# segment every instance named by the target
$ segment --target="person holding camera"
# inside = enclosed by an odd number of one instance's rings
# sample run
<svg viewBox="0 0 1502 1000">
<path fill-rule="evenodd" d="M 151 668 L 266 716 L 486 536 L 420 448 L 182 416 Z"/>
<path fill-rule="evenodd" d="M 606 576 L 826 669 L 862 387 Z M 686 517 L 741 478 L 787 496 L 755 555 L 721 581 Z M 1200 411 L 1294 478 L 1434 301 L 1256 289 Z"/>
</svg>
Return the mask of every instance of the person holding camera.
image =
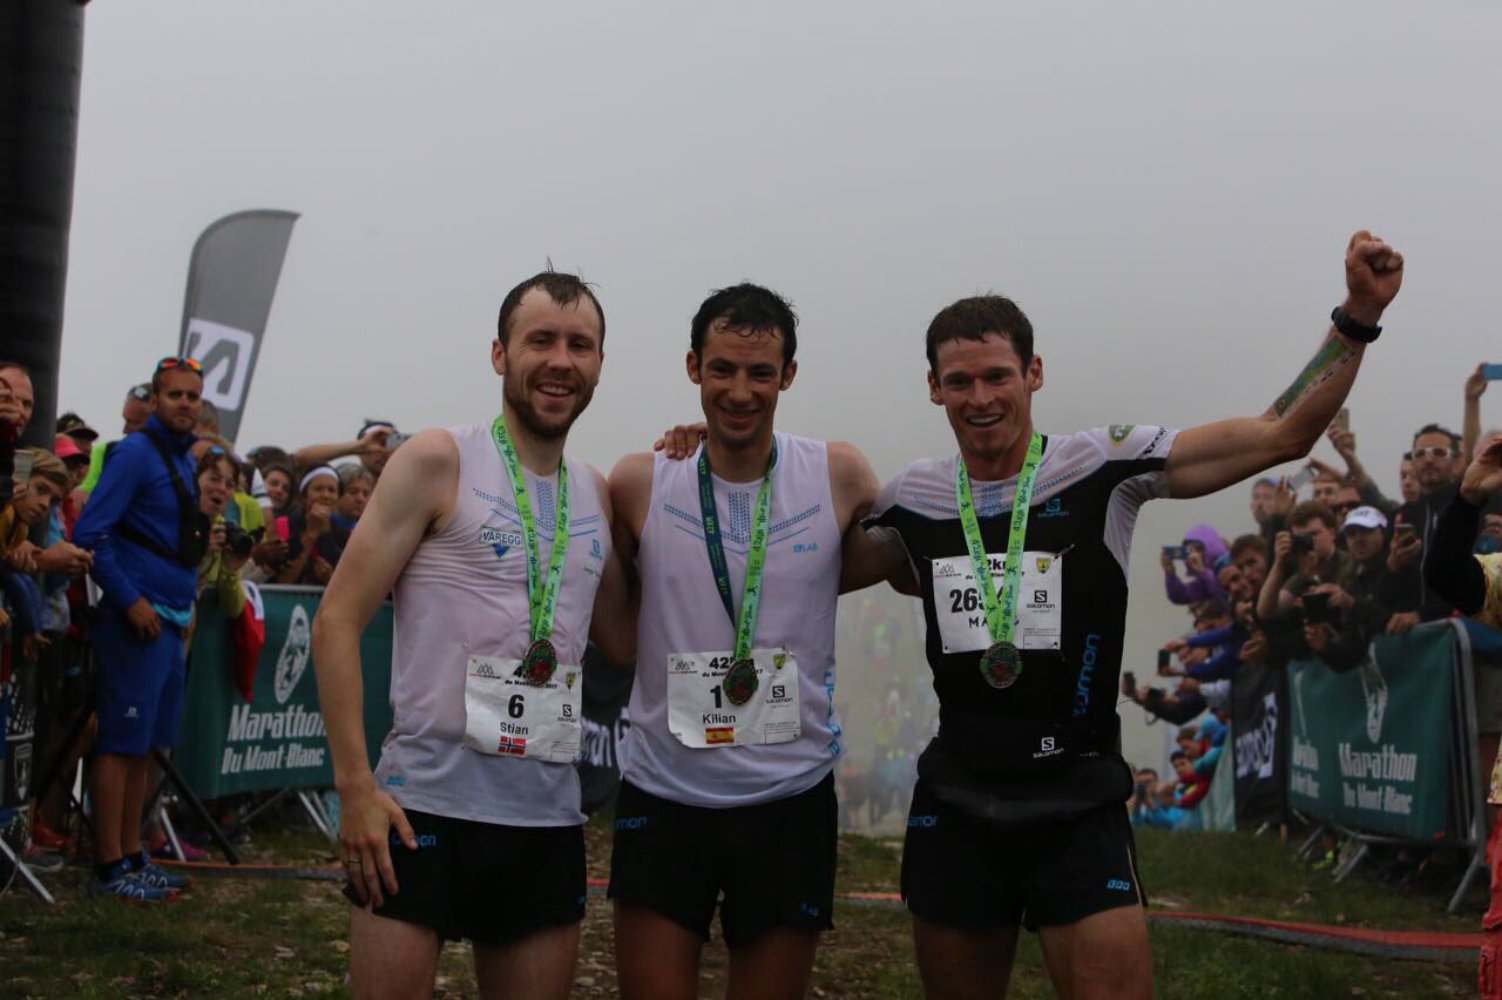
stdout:
<svg viewBox="0 0 1502 1000">
<path fill-rule="evenodd" d="M 1403 589 L 1400 578 L 1388 570 L 1387 519 L 1379 509 L 1362 505 L 1346 515 L 1341 531 L 1354 569 L 1347 584 L 1323 583 L 1307 592 L 1304 609 L 1304 639 L 1310 650 L 1332 669 L 1341 672 L 1354 668 L 1365 659 L 1371 638 L 1385 632 L 1403 632 L 1412 627 L 1411 616 L 1402 610 Z M 1312 613 L 1308 598 L 1323 596 Z"/>
<path fill-rule="evenodd" d="M 103 593 L 90 637 L 96 659 L 98 732 L 92 785 L 96 863 L 90 891 L 140 903 L 174 899 L 178 880 L 153 865 L 142 848 L 141 831 L 151 749 L 174 747 L 180 720 L 185 680 L 184 638 L 191 622 L 199 567 L 208 545 L 209 523 L 199 508 L 194 467 L 189 456 L 203 392 L 201 365 L 192 359 L 169 357 L 157 364 L 151 383 L 152 415 L 140 433 L 131 434 L 116 446 L 77 524 L 74 544 L 94 552 L 92 576 Z"/>
<path fill-rule="evenodd" d="M 1307 615 L 1310 607 L 1321 609 L 1328 601 L 1328 591 L 1322 584 L 1347 585 L 1354 573 L 1354 566 L 1349 555 L 1337 548 L 1336 537 L 1339 525 L 1332 511 L 1322 501 L 1310 500 L 1297 505 L 1288 516 L 1289 530 L 1280 532 L 1275 539 L 1273 563 L 1264 582 L 1257 606 L 1257 617 L 1264 623 L 1292 619 L 1296 609 Z M 1305 600 L 1311 593 L 1316 594 L 1312 600 Z"/>
<path fill-rule="evenodd" d="M 229 621 L 237 618 L 243 610 L 246 598 L 241 583 L 241 570 L 250 556 L 256 539 L 241 527 L 226 520 L 226 512 L 230 509 L 234 492 L 233 487 L 238 471 L 232 455 L 217 445 L 204 453 L 198 462 L 195 473 L 200 499 L 200 509 L 212 524 L 206 553 L 198 568 L 197 592 L 200 597 L 211 588 L 217 590 L 221 609 Z"/>
</svg>

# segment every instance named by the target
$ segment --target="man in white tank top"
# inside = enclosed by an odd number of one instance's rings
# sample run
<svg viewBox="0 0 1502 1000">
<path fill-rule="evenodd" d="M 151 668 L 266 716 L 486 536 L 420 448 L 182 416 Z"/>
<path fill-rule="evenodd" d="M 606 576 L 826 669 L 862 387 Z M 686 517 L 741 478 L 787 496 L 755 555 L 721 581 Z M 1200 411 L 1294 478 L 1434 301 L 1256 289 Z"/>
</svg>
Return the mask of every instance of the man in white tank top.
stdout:
<svg viewBox="0 0 1502 1000">
<path fill-rule="evenodd" d="M 503 380 L 503 413 L 494 422 L 419 433 L 394 452 L 327 590 L 314 626 L 315 664 L 342 811 L 340 837 L 351 902 L 351 986 L 357 998 L 429 996 L 444 939 L 471 939 L 480 991 L 486 997 L 563 998 L 572 987 L 586 889 L 579 787 L 574 764 L 580 745 L 582 657 L 591 634 L 613 661 L 629 662 L 634 641 L 623 574 L 613 552 L 609 495 L 600 473 L 562 457 L 567 431 L 594 394 L 603 359 L 604 319 L 596 298 L 577 277 L 547 271 L 516 286 L 502 303 L 491 363 Z M 394 721 L 374 773 L 366 758 L 359 642 L 362 631 L 388 593 L 396 600 L 391 697 Z"/>
<path fill-rule="evenodd" d="M 775 406 L 796 375 L 796 318 L 787 303 L 768 289 L 745 284 L 714 293 L 693 317 L 687 375 L 700 389 L 708 440 L 687 462 L 644 453 L 623 458 L 610 477 L 622 565 L 639 574 L 641 605 L 630 730 L 619 753 L 623 779 L 617 802 L 610 893 L 615 902 L 615 946 L 621 996 L 654 1000 L 697 997 L 700 950 L 719 899 L 721 925 L 731 953 L 729 995 L 773 998 L 804 995 L 820 931 L 831 927 L 836 841 L 836 809 L 831 772 L 844 746 L 833 708 L 835 608 L 839 591 L 876 582 L 846 573 L 846 535 L 867 546 L 859 519 L 875 500 L 876 480 L 867 460 L 854 447 L 773 433 Z"/>
</svg>

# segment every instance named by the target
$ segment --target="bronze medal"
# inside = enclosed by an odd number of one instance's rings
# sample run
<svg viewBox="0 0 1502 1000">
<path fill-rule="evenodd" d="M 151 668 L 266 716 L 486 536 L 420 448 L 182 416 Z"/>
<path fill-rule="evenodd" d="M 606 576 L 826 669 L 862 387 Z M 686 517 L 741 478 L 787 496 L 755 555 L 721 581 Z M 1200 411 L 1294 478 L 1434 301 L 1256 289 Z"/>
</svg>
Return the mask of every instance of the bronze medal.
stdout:
<svg viewBox="0 0 1502 1000">
<path fill-rule="evenodd" d="M 1023 669 L 1021 653 L 1015 645 L 1009 642 L 998 642 L 993 644 L 983 652 L 979 662 L 979 668 L 982 676 L 990 686 L 996 689 L 1007 689 L 1015 683 Z"/>
<path fill-rule="evenodd" d="M 723 692 L 732 705 L 740 706 L 748 702 L 759 686 L 759 680 L 753 659 L 748 658 L 735 660 L 731 665 L 722 681 Z"/>
<path fill-rule="evenodd" d="M 553 677 L 558 665 L 558 656 L 555 648 L 548 638 L 540 638 L 533 641 L 527 650 L 516 673 L 524 682 L 534 686 L 540 686 L 546 683 Z"/>
</svg>

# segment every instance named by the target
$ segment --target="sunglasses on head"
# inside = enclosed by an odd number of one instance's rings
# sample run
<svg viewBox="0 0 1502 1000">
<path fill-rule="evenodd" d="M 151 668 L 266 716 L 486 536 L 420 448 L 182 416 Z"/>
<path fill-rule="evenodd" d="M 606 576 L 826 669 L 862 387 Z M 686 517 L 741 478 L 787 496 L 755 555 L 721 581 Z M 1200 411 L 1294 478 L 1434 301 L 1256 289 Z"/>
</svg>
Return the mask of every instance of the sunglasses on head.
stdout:
<svg viewBox="0 0 1502 1000">
<path fill-rule="evenodd" d="M 201 375 L 203 370 L 202 364 L 195 358 L 174 356 L 165 358 L 158 362 L 154 374 L 160 374 L 164 372 L 182 369 Z"/>
</svg>

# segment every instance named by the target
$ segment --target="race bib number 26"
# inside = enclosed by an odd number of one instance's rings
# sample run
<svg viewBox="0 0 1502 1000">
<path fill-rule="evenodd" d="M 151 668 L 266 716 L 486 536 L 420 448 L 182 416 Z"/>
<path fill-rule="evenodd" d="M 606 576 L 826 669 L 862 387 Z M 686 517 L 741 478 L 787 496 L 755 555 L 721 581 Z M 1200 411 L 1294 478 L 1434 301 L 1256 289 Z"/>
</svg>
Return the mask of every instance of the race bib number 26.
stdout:
<svg viewBox="0 0 1502 1000">
<path fill-rule="evenodd" d="M 991 644 L 984 608 L 969 555 L 932 560 L 933 589 L 936 615 L 943 653 L 950 654 L 983 650 Z M 1028 650 L 1056 650 L 1060 648 L 1062 617 L 1062 557 L 1052 553 L 1025 551 L 1017 603 L 1018 647 Z M 988 553 L 994 588 L 999 597 L 1004 586 L 1004 553 Z"/>
</svg>

